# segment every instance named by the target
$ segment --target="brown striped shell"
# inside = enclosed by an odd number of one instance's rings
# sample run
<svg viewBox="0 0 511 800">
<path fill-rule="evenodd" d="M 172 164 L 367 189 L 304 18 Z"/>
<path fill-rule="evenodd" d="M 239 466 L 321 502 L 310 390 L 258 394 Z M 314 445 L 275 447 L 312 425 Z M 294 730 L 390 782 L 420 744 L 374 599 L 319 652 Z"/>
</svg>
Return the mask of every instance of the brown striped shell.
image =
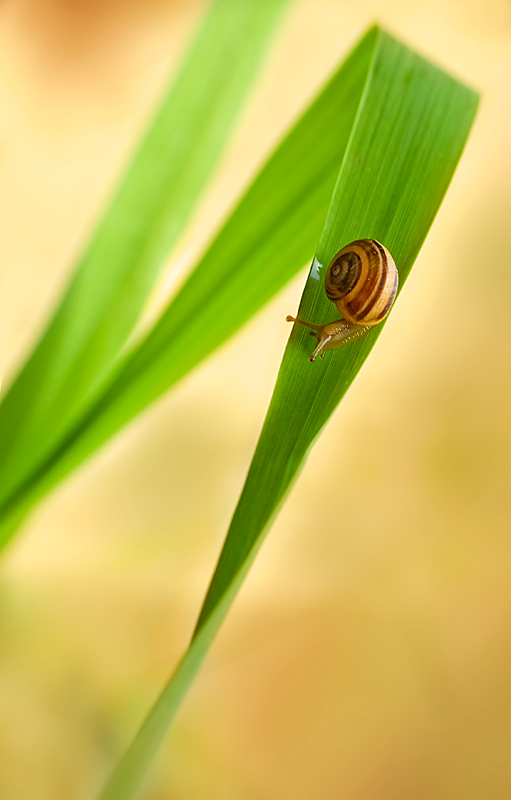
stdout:
<svg viewBox="0 0 511 800">
<path fill-rule="evenodd" d="M 389 311 L 395 298 L 398 285 L 398 274 L 393 258 L 385 247 L 373 239 L 362 239 L 347 245 L 336 254 L 328 269 L 325 280 L 326 293 L 346 320 L 358 325 L 373 326 L 382 321 Z"/>
</svg>

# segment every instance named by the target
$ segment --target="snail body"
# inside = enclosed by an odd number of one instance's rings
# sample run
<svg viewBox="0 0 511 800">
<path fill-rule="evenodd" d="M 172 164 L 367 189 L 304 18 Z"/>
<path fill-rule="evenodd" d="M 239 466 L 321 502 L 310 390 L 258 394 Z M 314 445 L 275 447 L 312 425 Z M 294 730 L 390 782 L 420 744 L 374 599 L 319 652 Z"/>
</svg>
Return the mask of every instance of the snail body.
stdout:
<svg viewBox="0 0 511 800">
<path fill-rule="evenodd" d="M 386 317 L 394 301 L 398 286 L 398 272 L 391 254 L 383 245 L 372 239 L 362 239 L 345 246 L 334 257 L 328 268 L 325 279 L 325 290 L 328 297 L 336 306 L 344 318 L 324 325 L 318 325 L 288 315 L 287 320 L 309 327 L 316 335 L 318 345 L 309 359 L 312 363 L 319 353 L 323 358 L 326 349 L 337 349 L 363 336 Z"/>
</svg>

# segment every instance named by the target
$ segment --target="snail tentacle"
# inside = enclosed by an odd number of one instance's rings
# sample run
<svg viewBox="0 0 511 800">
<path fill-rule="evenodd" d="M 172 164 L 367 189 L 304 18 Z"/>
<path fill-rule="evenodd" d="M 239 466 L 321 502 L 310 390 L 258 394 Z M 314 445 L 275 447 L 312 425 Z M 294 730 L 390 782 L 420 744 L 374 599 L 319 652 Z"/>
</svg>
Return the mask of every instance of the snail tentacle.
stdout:
<svg viewBox="0 0 511 800">
<path fill-rule="evenodd" d="M 318 332 L 323 326 L 305 321 L 299 318 L 292 317 L 291 315 L 286 316 L 286 321 L 291 322 L 298 323 L 307 327 L 311 328 L 313 332 Z"/>
</svg>

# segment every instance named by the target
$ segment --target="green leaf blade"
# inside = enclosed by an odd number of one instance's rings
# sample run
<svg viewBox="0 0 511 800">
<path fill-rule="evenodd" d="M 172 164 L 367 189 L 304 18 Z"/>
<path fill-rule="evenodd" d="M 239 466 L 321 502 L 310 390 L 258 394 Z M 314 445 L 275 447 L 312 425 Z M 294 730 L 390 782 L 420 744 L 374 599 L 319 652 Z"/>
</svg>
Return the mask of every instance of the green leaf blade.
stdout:
<svg viewBox="0 0 511 800">
<path fill-rule="evenodd" d="M 400 291 L 416 258 L 455 170 L 477 109 L 478 96 L 383 32 L 376 49 L 372 70 L 343 162 L 316 258 L 324 266 L 318 281 L 311 269 L 297 316 L 323 324 L 337 315 L 324 292 L 324 270 L 338 250 L 347 243 L 361 238 L 374 238 L 386 245 L 394 257 L 400 274 Z M 287 346 L 265 423 L 199 622 L 199 628 L 214 608 L 265 532 L 303 464 L 312 445 L 358 373 L 382 331 L 384 323 L 363 338 L 310 364 L 307 359 L 314 346 L 307 329 L 295 324 Z"/>
<path fill-rule="evenodd" d="M 400 273 L 401 289 L 441 202 L 462 151 L 478 106 L 475 94 L 382 32 L 379 36 L 353 130 L 346 149 L 324 231 L 317 250 L 317 260 L 325 266 L 342 245 L 359 238 L 377 238 L 393 252 Z M 303 328 L 295 326 L 289 339 L 270 406 L 249 472 L 198 620 L 191 644 L 112 777 L 100 800 L 127 800 L 135 796 L 157 747 L 208 650 L 270 526 L 318 435 L 365 361 L 384 326 L 339 351 L 329 351 L 325 359 L 310 364 L 311 339 Z M 324 294 L 323 283 L 311 269 L 300 305 L 300 316 L 323 323 L 332 319 L 332 307 Z"/>
<path fill-rule="evenodd" d="M 175 78 L 84 255 L 62 301 L 36 349 L 3 400 L 0 410 L 0 503 L 7 498 L 42 465 L 89 404 L 94 393 L 106 379 L 119 352 L 136 323 L 165 256 L 181 234 L 224 149 L 229 134 L 287 0 L 217 0 L 212 5 Z"/>
</svg>

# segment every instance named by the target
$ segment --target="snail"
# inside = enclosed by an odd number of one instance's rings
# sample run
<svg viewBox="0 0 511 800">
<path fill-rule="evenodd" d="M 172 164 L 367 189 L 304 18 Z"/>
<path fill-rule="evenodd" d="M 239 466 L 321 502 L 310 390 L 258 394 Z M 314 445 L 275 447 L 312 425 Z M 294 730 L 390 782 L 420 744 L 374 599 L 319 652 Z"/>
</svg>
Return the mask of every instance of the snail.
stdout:
<svg viewBox="0 0 511 800">
<path fill-rule="evenodd" d="M 325 279 L 325 290 L 329 299 L 333 301 L 344 318 L 324 325 L 320 325 L 289 316 L 285 319 L 311 328 L 315 333 L 318 344 L 308 361 L 314 362 L 318 353 L 324 358 L 325 350 L 339 348 L 363 336 L 383 320 L 390 310 L 396 295 L 398 284 L 398 272 L 391 254 L 383 245 L 372 239 L 361 239 L 347 245 L 336 254 L 329 267 Z"/>
</svg>

